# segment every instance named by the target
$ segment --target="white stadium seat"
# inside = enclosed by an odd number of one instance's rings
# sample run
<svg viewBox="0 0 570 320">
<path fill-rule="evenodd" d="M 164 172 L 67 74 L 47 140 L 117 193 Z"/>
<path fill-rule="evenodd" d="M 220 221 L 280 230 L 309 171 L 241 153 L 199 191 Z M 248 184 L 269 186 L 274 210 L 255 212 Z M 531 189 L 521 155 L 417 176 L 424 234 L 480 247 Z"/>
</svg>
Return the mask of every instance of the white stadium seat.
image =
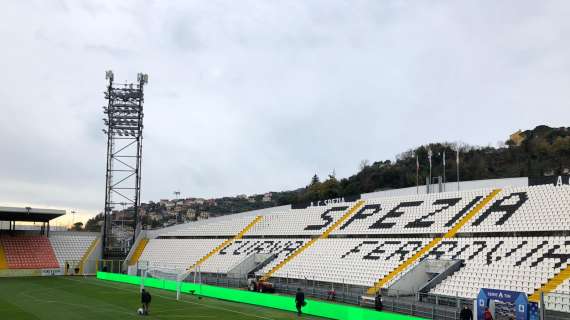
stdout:
<svg viewBox="0 0 570 320">
<path fill-rule="evenodd" d="M 310 279 L 318 281 L 337 283 L 346 283 L 370 287 L 379 279 L 387 274 L 421 247 L 432 239 L 426 238 L 417 238 L 398 239 L 394 238 L 372 239 L 346 239 L 332 238 L 318 241 L 295 259 L 288 263 L 273 275 L 277 277 L 303 279 Z"/>
<path fill-rule="evenodd" d="M 252 217 L 236 218 L 228 217 L 228 219 L 211 219 L 215 222 L 208 221 L 208 220 L 197 223 L 188 223 L 166 228 L 159 234 L 162 236 L 225 236 L 229 237 L 236 234 L 251 222 Z"/>
<path fill-rule="evenodd" d="M 201 258 L 210 252 L 214 248 L 223 243 L 224 239 L 150 239 L 138 261 L 148 261 L 150 265 L 159 266 L 171 266 L 183 268 L 187 268 L 191 266 Z"/>
<path fill-rule="evenodd" d="M 247 234 L 251 236 L 273 235 L 271 236 L 286 235 L 290 236 L 295 235 L 319 235 L 344 214 L 355 203 L 337 203 L 332 205 L 310 207 L 303 209 L 292 209 L 288 212 L 284 213 L 277 213 L 264 216 L 264 219 L 253 227 Z"/>
<path fill-rule="evenodd" d="M 232 241 L 201 264 L 201 271 L 211 273 L 227 273 L 252 253 L 277 254 L 277 258 L 257 272 L 261 277 L 269 272 L 274 278 L 308 279 L 332 283 L 343 283 L 370 288 L 379 283 L 386 288 L 423 259 L 463 260 L 464 265 L 432 289 L 432 294 L 473 298 L 485 287 L 525 292 L 530 295 L 567 267 L 570 256 L 570 236 L 565 235 L 570 228 L 570 186 L 545 186 L 504 188 L 484 206 L 477 206 L 492 193 L 490 189 L 408 196 L 367 199 L 350 216 L 346 215 L 357 202 L 338 203 L 279 212 L 270 212 L 244 234 L 243 238 Z M 172 263 L 190 266 L 224 242 L 241 232 L 252 221 L 253 216 L 239 216 L 215 219 L 211 222 L 191 223 L 156 231 L 140 258 L 156 264 Z M 570 308 L 570 281 L 566 280 L 545 300 L 549 308 L 567 312 Z M 403 270 L 385 282 L 378 282 L 404 263 Z M 334 229 L 330 235 L 311 241 L 330 228 Z M 406 262 L 432 241 L 433 246 Z M 448 238 L 439 239 L 451 231 Z M 480 209 L 467 216 L 475 208 Z"/>
<path fill-rule="evenodd" d="M 54 232 L 49 237 L 49 241 L 50 241 L 61 269 L 65 268 L 66 261 L 71 263 L 80 261 L 92 243 L 96 240 L 97 236 L 92 234 L 70 233 L 64 233 Z"/>
</svg>

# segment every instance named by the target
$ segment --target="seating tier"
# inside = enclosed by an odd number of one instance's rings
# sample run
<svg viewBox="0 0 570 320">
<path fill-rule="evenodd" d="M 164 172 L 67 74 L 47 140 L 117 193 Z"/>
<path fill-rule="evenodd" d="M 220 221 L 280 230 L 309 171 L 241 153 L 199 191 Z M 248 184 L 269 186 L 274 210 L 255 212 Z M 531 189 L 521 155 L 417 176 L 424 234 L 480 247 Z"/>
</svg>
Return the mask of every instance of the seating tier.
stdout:
<svg viewBox="0 0 570 320">
<path fill-rule="evenodd" d="M 381 235 L 392 234 L 396 235 L 415 234 L 443 234 L 452 228 L 467 212 L 473 208 L 491 192 L 491 190 L 477 190 L 472 191 L 422 195 L 418 196 L 393 197 L 387 198 L 367 199 L 364 206 L 336 230 L 332 235 Z"/>
<path fill-rule="evenodd" d="M 188 268 L 223 242 L 226 239 L 150 239 L 138 261 L 148 261 L 150 266 L 155 266 L 159 267 L 168 266 L 176 267 L 180 269 L 184 269 Z"/>
<path fill-rule="evenodd" d="M 275 239 L 243 239 L 235 241 L 227 246 L 215 255 L 211 257 L 201 265 L 201 272 L 220 273 L 226 273 L 252 254 L 277 254 L 277 257 L 266 267 L 271 267 L 283 260 L 306 242 L 308 239 Z"/>
<path fill-rule="evenodd" d="M 429 259 L 460 259 L 464 261 L 465 266 L 447 278 L 432 290 L 432 293 L 470 298 L 476 298 L 480 288 L 500 288 L 506 290 L 519 291 L 531 294 L 566 266 L 570 257 L 570 237 L 493 237 L 491 238 L 462 238 L 445 240 L 425 257 Z"/>
<path fill-rule="evenodd" d="M 248 225 L 252 221 L 253 217 L 235 217 L 229 216 L 225 219 L 221 218 L 216 218 L 211 221 L 203 221 L 192 223 L 188 223 L 166 228 L 160 233 L 160 236 L 168 237 L 189 236 L 201 236 L 205 237 L 210 236 L 232 236 L 238 233 Z"/>
<path fill-rule="evenodd" d="M 567 279 L 560 284 L 553 293 L 546 294 L 544 298 L 545 304 L 547 309 L 559 311 L 564 312 L 570 312 L 570 279 Z"/>
<path fill-rule="evenodd" d="M 92 242 L 96 240 L 97 237 L 93 235 L 56 234 L 50 235 L 49 239 L 60 267 L 64 268 L 66 261 L 69 262 L 79 262 L 89 248 Z"/>
<path fill-rule="evenodd" d="M 52 247 L 47 237 L 37 236 L 23 236 L 19 237 L 10 237 L 0 238 L 3 247 L 6 260 L 9 268 L 12 269 L 38 269 L 59 268 L 59 264 L 57 260 Z"/>
<path fill-rule="evenodd" d="M 219 252 L 206 259 L 201 266 L 203 272 L 226 273 L 252 253 L 277 253 L 279 257 L 256 273 L 263 275 L 289 256 L 298 248 L 315 238 L 305 250 L 292 256 L 271 277 L 306 279 L 335 283 L 346 283 L 366 287 L 372 286 L 391 272 L 435 238 L 441 238 L 463 218 L 466 222 L 458 231 L 448 234 L 422 257 L 408 266 L 393 279 L 384 284 L 385 289 L 423 259 L 441 259 L 463 260 L 465 265 L 430 291 L 435 294 L 474 298 L 482 286 L 524 292 L 530 295 L 567 267 L 567 260 L 570 256 L 570 238 L 566 235 L 570 227 L 570 186 L 533 186 L 502 189 L 487 205 L 477 205 L 493 191 L 489 189 L 412 196 L 366 199 L 363 207 L 347 218 L 328 237 L 322 233 L 342 217 L 355 203 L 351 202 L 311 207 L 267 214 L 245 234 L 244 238 L 231 242 Z M 141 258 L 159 263 L 179 263 L 188 266 L 203 257 L 225 239 L 152 239 Z M 180 235 L 205 236 L 233 236 L 251 221 L 251 217 L 231 217 L 204 224 L 166 229 L 158 236 Z M 569 309 L 570 299 L 552 298 L 547 303 L 561 310 Z M 557 290 L 562 294 L 570 294 L 570 281 L 564 281 Z"/>
<path fill-rule="evenodd" d="M 373 285 L 376 281 L 387 274 L 403 261 L 412 255 L 431 240 L 430 238 L 415 238 L 359 239 L 329 238 L 318 241 L 290 262 L 285 265 L 272 276 L 276 277 L 302 279 L 310 279 L 318 281 L 338 283 L 345 283 L 369 287 Z"/>
<path fill-rule="evenodd" d="M 326 230 L 345 214 L 355 203 L 351 202 L 349 203 L 340 203 L 323 206 L 318 206 L 308 207 L 304 209 L 292 209 L 287 212 L 272 214 L 264 216 L 264 219 L 254 226 L 248 233 L 248 235 L 257 236 L 264 236 L 268 235 L 275 236 L 283 235 L 294 236 L 316 236 L 321 234 Z"/>
<path fill-rule="evenodd" d="M 528 187 L 506 188 L 502 190 L 492 202 L 485 206 L 461 231 L 466 232 L 477 232 L 481 233 L 542 231 L 549 232 L 570 230 L 570 186 L 541 185 Z"/>
</svg>

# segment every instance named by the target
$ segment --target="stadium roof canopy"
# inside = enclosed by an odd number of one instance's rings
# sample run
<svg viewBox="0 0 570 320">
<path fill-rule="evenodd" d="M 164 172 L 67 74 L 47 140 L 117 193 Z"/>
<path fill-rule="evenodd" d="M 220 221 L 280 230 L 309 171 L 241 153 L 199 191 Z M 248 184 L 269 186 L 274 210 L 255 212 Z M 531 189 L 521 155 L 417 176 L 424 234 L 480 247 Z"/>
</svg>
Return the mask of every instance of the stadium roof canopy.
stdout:
<svg viewBox="0 0 570 320">
<path fill-rule="evenodd" d="M 22 208 L 14 207 L 0 207 L 0 221 L 15 221 L 38 222 L 46 222 L 66 214 L 65 210 L 43 209 L 34 208 L 26 207 Z"/>
</svg>

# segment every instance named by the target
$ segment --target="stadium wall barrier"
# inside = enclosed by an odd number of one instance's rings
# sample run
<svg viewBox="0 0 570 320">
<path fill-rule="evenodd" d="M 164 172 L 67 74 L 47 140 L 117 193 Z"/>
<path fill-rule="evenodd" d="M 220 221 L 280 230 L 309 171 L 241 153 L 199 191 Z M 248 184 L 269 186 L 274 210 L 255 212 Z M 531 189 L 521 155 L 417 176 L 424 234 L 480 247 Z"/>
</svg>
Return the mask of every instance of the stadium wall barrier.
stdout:
<svg viewBox="0 0 570 320">
<path fill-rule="evenodd" d="M 288 311 L 296 312 L 294 300 L 294 297 L 248 291 L 205 285 L 190 283 L 182 283 L 181 288 L 181 292 L 188 293 L 192 291 L 202 296 L 218 299 L 249 304 Z M 374 310 L 358 307 L 307 299 L 307 304 L 303 309 L 303 313 L 311 315 L 341 320 L 406 320 L 421 319 L 421 318 L 387 312 L 378 312 Z M 101 272 L 97 272 L 97 279 L 118 282 L 136 285 L 140 285 L 142 279 L 137 276 Z M 177 281 L 151 278 L 145 278 L 143 286 L 172 291 L 176 291 L 177 287 Z"/>
<path fill-rule="evenodd" d="M 9 277 L 26 277 L 45 276 L 49 276 L 62 275 L 61 270 L 59 269 L 5 269 L 0 271 L 0 278 Z"/>
</svg>

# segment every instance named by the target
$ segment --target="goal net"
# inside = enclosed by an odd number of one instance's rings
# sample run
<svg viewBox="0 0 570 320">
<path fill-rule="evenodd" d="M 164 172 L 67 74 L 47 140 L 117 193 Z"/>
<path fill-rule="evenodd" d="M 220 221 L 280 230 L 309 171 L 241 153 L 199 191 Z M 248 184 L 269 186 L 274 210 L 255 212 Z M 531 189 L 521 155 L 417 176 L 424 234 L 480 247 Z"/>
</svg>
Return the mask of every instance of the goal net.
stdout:
<svg viewBox="0 0 570 320">
<path fill-rule="evenodd" d="M 175 283 L 176 299 L 180 301 L 180 296 L 183 282 L 198 284 L 198 295 L 201 291 L 201 281 L 202 283 L 201 273 L 199 267 L 192 270 L 187 270 L 187 265 L 162 263 L 158 264 L 154 263 L 143 262 L 138 264 L 141 275 L 141 290 L 144 289 L 145 282 L 151 281 L 149 279 L 167 280 L 171 283 Z"/>
</svg>

